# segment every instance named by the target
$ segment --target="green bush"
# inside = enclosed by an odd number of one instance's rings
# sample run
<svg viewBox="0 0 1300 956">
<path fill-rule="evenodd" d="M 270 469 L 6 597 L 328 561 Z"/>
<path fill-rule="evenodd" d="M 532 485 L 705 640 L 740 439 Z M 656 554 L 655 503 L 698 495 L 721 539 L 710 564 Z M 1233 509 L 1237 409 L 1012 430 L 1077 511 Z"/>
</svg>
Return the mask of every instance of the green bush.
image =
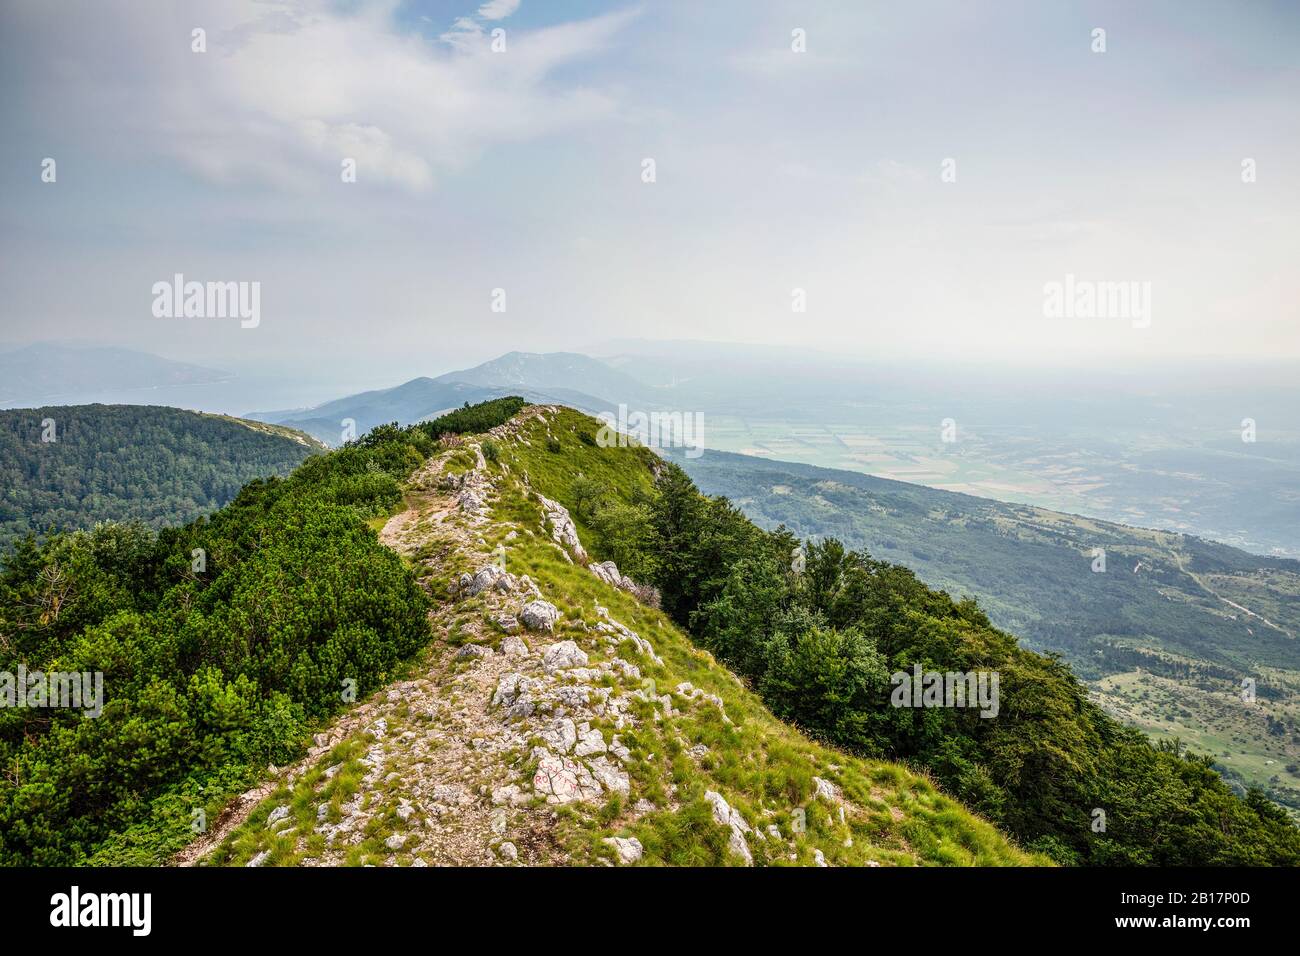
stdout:
<svg viewBox="0 0 1300 956">
<path fill-rule="evenodd" d="M 502 424 L 514 417 L 528 402 L 517 396 L 511 396 L 480 403 L 472 406 L 467 403 L 461 408 L 414 427 L 434 439 L 444 434 L 475 434 L 485 432 Z"/>
<path fill-rule="evenodd" d="M 387 513 L 401 501 L 400 479 L 422 461 L 421 449 L 433 444 L 422 432 L 392 428 L 308 461 L 288 478 L 251 481 L 224 509 L 190 524 L 153 533 L 140 526 L 108 524 L 18 545 L 0 576 L 0 636 L 0 671 L 102 671 L 105 702 L 101 717 L 88 719 L 75 709 L 0 709 L 0 865 L 76 865 L 88 862 L 159 862 L 191 838 L 189 811 L 255 779 L 269 763 L 284 764 L 301 752 L 310 728 L 342 707 L 344 682 L 353 681 L 358 698 L 383 685 L 428 636 L 427 598 L 399 557 L 381 545 L 366 519 Z M 206 556 L 204 571 L 192 570 L 196 548 Z"/>
</svg>

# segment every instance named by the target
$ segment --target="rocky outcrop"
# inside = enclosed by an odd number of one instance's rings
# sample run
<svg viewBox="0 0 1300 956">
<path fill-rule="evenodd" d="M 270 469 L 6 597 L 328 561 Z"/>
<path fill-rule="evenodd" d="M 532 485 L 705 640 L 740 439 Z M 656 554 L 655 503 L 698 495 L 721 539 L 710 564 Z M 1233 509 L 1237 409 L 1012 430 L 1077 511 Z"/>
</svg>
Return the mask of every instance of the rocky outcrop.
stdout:
<svg viewBox="0 0 1300 956">
<path fill-rule="evenodd" d="M 588 768 L 574 759 L 555 755 L 544 747 L 534 748 L 533 755 L 538 762 L 533 779 L 534 790 L 550 804 L 568 804 L 576 801 L 595 800 L 602 795 L 602 788 Z"/>
<path fill-rule="evenodd" d="M 614 587 L 631 592 L 637 584 L 632 579 L 621 574 L 615 562 L 611 561 L 589 564 L 589 570 L 599 578 Z"/>
<path fill-rule="evenodd" d="M 620 572 L 615 562 L 611 560 L 588 565 L 589 570 L 607 584 L 630 594 L 643 603 L 656 608 L 660 607 L 660 596 L 658 590 L 648 585 L 642 585 Z"/>
<path fill-rule="evenodd" d="M 543 665 L 548 672 L 565 669 L 585 667 L 589 660 L 588 655 L 579 648 L 573 640 L 567 640 L 548 646 L 543 655 Z"/>
<path fill-rule="evenodd" d="M 585 562 L 587 556 L 578 536 L 576 528 L 568 511 L 563 505 L 538 493 L 536 497 L 541 504 L 544 512 L 543 528 L 549 528 L 551 538 L 575 559 Z"/>
<path fill-rule="evenodd" d="M 714 821 L 730 830 L 729 848 L 730 852 L 741 859 L 745 865 L 753 865 L 753 858 L 745 835 L 753 831 L 739 811 L 729 805 L 722 795 L 709 789 L 705 794 L 705 799 L 712 805 Z"/>
<path fill-rule="evenodd" d="M 509 593 L 517 590 L 519 585 L 515 577 L 496 565 L 488 565 L 481 568 L 471 577 L 464 574 L 460 577 L 459 593 L 467 597 L 472 597 L 491 588 L 502 593 Z"/>
</svg>

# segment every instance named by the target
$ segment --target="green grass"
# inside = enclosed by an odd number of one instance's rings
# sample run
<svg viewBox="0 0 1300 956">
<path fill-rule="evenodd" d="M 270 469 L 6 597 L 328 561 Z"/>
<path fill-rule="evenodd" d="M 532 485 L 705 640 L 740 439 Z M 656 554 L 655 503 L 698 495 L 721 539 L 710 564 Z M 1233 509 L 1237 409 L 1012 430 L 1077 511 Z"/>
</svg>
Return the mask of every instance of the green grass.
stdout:
<svg viewBox="0 0 1300 956">
<path fill-rule="evenodd" d="M 581 437 L 595 435 L 596 421 L 565 409 L 544 422 L 526 416 L 519 436 L 499 440 L 498 459 L 487 466 L 501 479 L 491 505 L 493 523 L 483 527 L 478 553 L 444 552 L 439 544 L 424 549 L 415 560 L 434 559 L 434 592 L 461 571 L 472 571 L 502 542 L 509 572 L 531 577 L 562 613 L 554 639 L 578 639 L 595 665 L 615 655 L 635 664 L 656 695 L 671 694 L 673 716 L 668 717 L 654 700 L 633 701 L 635 725 L 616 731 L 612 720 L 592 720 L 609 744 L 616 732 L 629 751 L 630 794 L 555 808 L 554 838 L 571 864 L 596 864 L 615 860 L 607 836 L 635 836 L 644 846 L 643 865 L 735 865 L 740 861 L 728 851 L 729 831 L 715 823 L 704 792 L 717 790 L 757 831 L 776 826 L 780 839 L 747 838 L 756 865 L 809 865 L 819 850 L 830 865 L 1051 865 L 1045 857 L 1024 852 L 996 828 L 941 793 L 929 779 L 897 764 L 858 758 L 815 742 L 771 715 L 752 691 L 655 609 L 602 582 L 581 565 L 566 560 L 542 528 L 537 492 L 572 507 L 572 485 L 579 475 L 596 478 L 625 500 L 650 487 L 652 456 L 642 448 L 601 448 Z M 266 851 L 269 864 L 295 865 L 320 852 L 320 837 L 314 833 L 316 806 L 328 801 L 332 818 L 360 784 L 367 738 L 360 733 L 334 749 L 290 788 L 278 789 L 215 853 L 210 862 L 237 866 Z M 382 843 L 395 829 L 388 785 L 377 784 L 367 809 L 376 809 L 362 844 L 347 851 L 347 865 L 382 864 L 392 856 Z M 501 636 L 483 620 L 487 605 L 478 597 L 458 603 L 442 640 L 453 646 L 470 639 L 475 628 L 494 642 Z M 627 639 L 616 647 L 591 646 L 590 629 L 602 620 L 597 605 L 652 644 L 663 662 L 657 664 Z M 847 813 L 814 798 L 814 776 L 834 782 L 847 802 Z M 675 693 L 681 681 L 720 698 L 730 724 L 713 704 Z M 271 810 L 290 805 L 293 825 L 272 834 L 265 822 Z M 535 767 L 530 754 L 501 755 L 528 781 Z M 459 448 L 450 457 L 462 467 L 473 452 Z M 643 799 L 655 804 L 651 812 L 633 812 Z M 688 752 L 700 743 L 709 749 L 698 759 Z M 332 780 L 324 779 L 325 768 L 340 766 Z M 578 525 L 586 547 L 593 546 L 585 527 Z M 408 865 L 412 857 L 402 851 L 395 862 Z M 402 729 L 390 722 L 390 736 Z"/>
<path fill-rule="evenodd" d="M 619 655 L 634 661 L 662 695 L 684 681 L 722 700 L 730 725 L 713 705 L 673 695 L 680 717 L 659 723 L 649 719 L 649 703 L 638 728 L 621 734 L 634 756 L 632 803 L 643 795 L 661 806 L 675 789 L 680 810 L 660 810 L 622 827 L 606 807 L 592 819 L 572 824 L 571 841 L 602 858 L 612 858 L 612 850 L 599 841 L 611 835 L 635 835 L 646 849 L 645 862 L 681 865 L 722 865 L 735 862 L 727 852 L 727 832 L 714 824 L 704 791 L 717 790 L 755 826 L 777 825 L 784 837 L 796 836 L 797 862 L 808 863 L 816 846 L 832 865 L 863 865 L 867 862 L 977 865 L 1046 864 L 1046 859 L 1021 852 L 998 830 L 939 792 L 929 780 L 894 764 L 863 760 L 818 744 L 773 717 L 744 684 L 676 628 L 664 614 L 601 582 L 586 569 L 565 560 L 545 539 L 521 534 L 506 547 L 509 570 L 530 576 L 564 613 L 558 636 L 583 633 L 581 624 L 597 624 L 596 604 L 607 608 L 611 616 L 651 642 L 663 661 L 662 667 L 633 652 L 630 640 L 619 647 Z M 576 436 L 598 426 L 591 418 L 566 409 L 555 415 L 548 426 L 532 420 L 522 435 L 530 444 L 514 441 L 502 449 L 502 461 L 529 475 L 530 489 L 572 506 L 571 487 L 578 474 L 600 479 L 621 494 L 650 485 L 649 452 L 639 448 L 596 448 Z M 542 518 L 540 506 L 518 485 L 505 487 L 494 504 L 494 517 L 503 524 L 535 529 Z M 854 809 L 842 823 L 825 802 L 813 803 L 814 775 L 834 782 Z M 787 843 L 749 838 L 756 863 L 789 864 Z M 543 440 L 548 432 L 563 442 L 564 454 L 550 453 Z M 698 763 L 684 751 L 701 742 L 710 752 Z M 802 811 L 803 834 L 794 833 L 798 811 Z"/>
</svg>

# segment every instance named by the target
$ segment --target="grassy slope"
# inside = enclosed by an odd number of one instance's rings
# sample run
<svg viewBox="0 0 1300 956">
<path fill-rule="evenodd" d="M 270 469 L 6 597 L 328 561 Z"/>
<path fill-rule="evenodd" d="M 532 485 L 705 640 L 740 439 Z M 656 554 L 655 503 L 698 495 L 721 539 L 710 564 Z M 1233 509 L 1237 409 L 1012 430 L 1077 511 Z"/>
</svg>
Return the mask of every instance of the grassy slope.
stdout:
<svg viewBox="0 0 1300 956">
<path fill-rule="evenodd" d="M 1037 862 L 1011 846 L 1001 833 L 937 791 L 929 780 L 896 764 L 857 759 L 816 744 L 770 715 L 755 695 L 710 655 L 700 650 L 662 614 L 605 585 L 586 570 L 568 563 L 549 544 L 511 550 L 512 561 L 541 585 L 544 593 L 566 595 L 571 614 L 598 602 L 656 646 L 665 663 L 664 674 L 654 674 L 662 691 L 685 681 L 722 698 L 735 726 L 728 727 L 719 720 L 686 720 L 680 727 L 687 744 L 667 739 L 643 741 L 642 749 L 665 756 L 658 765 L 644 764 L 638 782 L 651 791 L 673 783 L 688 793 L 718 790 L 751 821 L 774 822 L 787 833 L 793 809 L 806 809 L 810 847 L 817 844 L 831 864 L 862 865 L 871 857 L 883 863 L 1010 864 Z M 650 456 L 641 449 L 594 448 L 578 438 L 581 431 L 593 436 L 600 423 L 576 411 L 561 409 L 548 426 L 535 418 L 523 436 L 529 444 L 515 441 L 503 449 L 502 462 L 527 472 L 532 488 L 575 510 L 570 488 L 579 473 L 625 493 L 651 484 Z M 701 807 L 691 815 L 654 814 L 631 831 L 643 841 L 651 858 L 673 863 L 702 862 L 689 830 L 698 826 Z M 864 810 L 861 817 L 843 826 L 826 807 L 808 801 L 814 774 L 841 785 L 847 800 Z M 497 504 L 498 512 L 521 519 L 532 505 L 520 493 Z M 698 768 L 682 751 L 699 741 L 710 747 L 710 755 Z M 561 452 L 548 451 L 547 436 L 560 440 Z M 589 833 L 592 841 L 608 834 L 602 831 Z"/>
<path fill-rule="evenodd" d="M 939 792 L 930 780 L 897 764 L 855 758 L 816 743 L 774 718 L 731 673 L 698 648 L 661 613 L 606 585 L 581 566 L 571 563 L 539 529 L 542 517 L 534 490 L 572 507 L 570 488 L 578 473 L 599 478 L 623 493 L 650 483 L 652 457 L 636 449 L 598 449 L 580 441 L 579 431 L 595 432 L 597 421 L 563 408 L 546 420 L 536 408 L 524 412 L 516 435 L 498 438 L 500 460 L 487 466 L 498 481 L 489 524 L 477 529 L 470 549 L 436 538 L 413 556 L 413 566 L 437 597 L 447 599 L 449 583 L 460 573 L 481 567 L 498 543 L 507 545 L 509 570 L 530 576 L 563 613 L 554 640 L 577 639 L 597 661 L 603 652 L 587 643 L 600 606 L 656 647 L 662 666 L 637 653 L 627 640 L 614 653 L 636 664 L 662 695 L 684 681 L 721 698 L 731 725 L 712 706 L 694 706 L 676 694 L 674 714 L 657 719 L 654 703 L 642 701 L 636 727 L 621 733 L 632 754 L 628 799 L 557 807 L 548 839 L 558 848 L 558 861 L 585 865 L 611 861 L 613 852 L 601 840 L 614 835 L 636 836 L 645 845 L 645 864 L 720 865 L 736 862 L 727 852 L 728 831 L 714 823 L 704 791 L 717 790 L 757 828 L 779 827 L 782 841 L 748 838 L 757 864 L 811 864 L 818 849 L 830 865 L 1047 865 L 1048 860 L 1019 851 L 1000 831 Z M 265 850 L 272 865 L 302 864 L 323 850 L 314 832 L 317 805 L 329 803 L 329 820 L 362 785 L 366 732 L 351 731 L 291 784 L 280 784 L 215 851 L 211 863 L 239 866 Z M 443 605 L 435 621 L 434 643 L 412 672 L 434 679 L 455 646 L 470 641 L 500 645 L 501 633 L 483 625 L 487 612 L 481 596 Z M 349 865 L 414 862 L 412 855 L 386 853 L 383 841 L 400 825 L 386 807 L 395 789 L 387 784 L 367 802 L 377 810 L 364 844 L 347 852 Z M 829 780 L 842 789 L 847 812 L 814 797 L 813 775 Z M 399 710 L 389 723 L 389 735 L 407 729 L 429 734 L 428 719 Z M 293 823 L 274 834 L 265 823 L 273 807 L 289 805 Z M 473 467 L 472 451 L 445 452 L 447 474 Z M 649 798 L 659 809 L 643 815 L 628 812 L 632 804 Z M 686 752 L 700 742 L 710 749 L 698 762 Z M 529 777 L 528 754 L 521 751 L 515 759 Z M 421 492 L 413 486 L 408 505 L 420 505 Z M 559 453 L 548 450 L 548 436 L 560 441 Z M 453 664 L 450 673 L 463 673 L 465 664 Z M 529 808 L 550 817 L 546 805 Z"/>
</svg>

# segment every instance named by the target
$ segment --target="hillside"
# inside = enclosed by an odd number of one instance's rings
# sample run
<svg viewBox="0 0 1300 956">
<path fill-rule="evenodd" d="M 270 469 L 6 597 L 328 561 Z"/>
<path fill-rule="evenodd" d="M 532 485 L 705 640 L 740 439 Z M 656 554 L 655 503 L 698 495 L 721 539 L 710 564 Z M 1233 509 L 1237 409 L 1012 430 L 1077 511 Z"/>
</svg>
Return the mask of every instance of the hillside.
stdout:
<svg viewBox="0 0 1300 956">
<path fill-rule="evenodd" d="M 783 525 L 802 537 L 834 536 L 883 560 L 908 566 L 933 587 L 977 597 L 995 625 L 1021 636 L 1029 647 L 1062 654 L 1110 712 L 1160 739 L 1180 739 L 1200 752 L 1212 754 L 1228 779 L 1264 788 L 1279 804 L 1300 809 L 1300 561 L 1259 556 L 1189 536 L 1143 529 L 964 495 L 852 472 L 712 451 L 698 459 L 675 458 L 706 493 L 727 495 L 762 527 Z M 1239 688 L 1246 677 L 1257 681 L 1258 702 L 1243 707 Z M 1106 573 L 1093 573 L 1094 548 L 1106 549 Z"/>
<path fill-rule="evenodd" d="M 243 797 L 220 829 L 181 854 L 180 861 L 232 865 L 579 865 L 617 862 L 646 864 L 961 865 L 1026 864 L 1032 860 L 925 780 L 897 765 L 855 758 L 817 744 L 776 720 L 746 688 L 657 611 L 595 573 L 566 509 L 546 494 L 568 494 L 568 473 L 547 462 L 547 433 L 562 426 L 573 443 L 570 413 L 534 406 L 484 437 L 434 455 L 407 481 L 404 508 L 384 523 L 380 538 L 404 555 L 434 599 L 432 642 L 411 667 L 408 678 L 376 694 L 315 739 L 310 755 Z M 654 458 L 628 450 L 586 461 L 610 479 L 648 490 Z"/>
<path fill-rule="evenodd" d="M 413 483 L 407 510 L 385 524 L 384 537 L 413 557 L 440 603 L 433 619 L 461 651 L 432 645 L 433 669 L 392 690 L 334 733 L 317 738 L 315 753 L 272 785 L 249 794 L 225 831 L 184 855 L 228 863 L 578 861 L 612 857 L 622 849 L 646 862 L 715 862 L 768 854 L 755 838 L 765 816 L 778 821 L 774 839 L 790 832 L 780 815 L 808 807 L 808 767 L 791 772 L 782 723 L 752 743 L 743 730 L 772 712 L 835 747 L 834 764 L 818 764 L 813 790 L 847 801 L 852 843 L 813 845 L 830 862 L 864 862 L 845 853 L 869 840 L 852 823 L 864 793 L 845 769 L 879 775 L 879 756 L 905 757 L 938 777 L 946 788 L 1057 860 L 1080 863 L 1287 863 L 1300 859 L 1300 834 L 1256 793 L 1238 801 L 1201 759 L 1173 747 L 1155 749 L 1090 706 L 1068 669 L 1017 647 L 973 606 L 930 592 L 905 571 L 830 548 L 809 547 L 806 575 L 782 573 L 792 537 L 763 535 L 723 501 L 705 501 L 681 474 L 643 449 L 599 448 L 594 420 L 567 409 L 534 409 L 452 454 Z M 919 712 L 889 706 L 888 672 L 914 663 L 943 670 L 990 667 L 1003 676 L 1000 720 L 957 709 Z M 702 859 L 695 837 L 682 837 L 682 815 L 733 819 L 717 798 L 739 811 L 745 851 L 719 843 Z M 585 807 L 538 818 L 539 794 L 563 808 L 575 794 L 608 797 L 609 829 Z M 657 585 L 664 612 L 648 609 L 630 597 L 645 590 L 599 557 Z M 554 607 L 554 636 L 572 639 L 540 651 L 533 637 L 546 631 Z M 747 681 L 714 669 L 700 644 L 722 655 Z M 676 805 L 684 784 L 711 804 Z M 628 697 L 634 698 L 643 727 L 627 730 Z M 906 862 L 876 845 L 866 862 Z M 531 617 L 524 644 L 513 642 L 516 622 Z M 425 742 L 431 714 L 437 744 Z M 889 810 L 890 819 L 907 820 L 903 807 Z M 673 671 L 665 675 L 654 667 L 656 655 Z M 665 789 L 673 814 L 659 813 Z M 383 798 L 367 792 L 387 780 Z M 507 769 L 488 755 L 507 753 Z M 610 595 L 609 581 L 631 593 Z"/>
<path fill-rule="evenodd" d="M 0 410 L 0 556 L 28 531 L 43 535 L 52 529 L 86 529 L 101 521 L 139 521 L 152 528 L 189 522 L 230 502 L 244 484 L 256 478 L 288 474 L 308 456 L 324 448 L 312 438 L 285 427 L 163 407 L 87 405 Z"/>
<path fill-rule="evenodd" d="M 0 574 L 0 671 L 103 672 L 104 694 L 91 721 L 71 709 L 0 708 L 0 862 L 14 864 L 161 863 L 257 865 L 808 864 L 1293 864 L 1300 859 L 1300 831 L 1255 791 L 1239 800 L 1199 757 L 1149 743 L 1096 709 L 1066 666 L 1023 649 L 969 601 L 954 602 L 905 570 L 831 543 L 800 546 L 790 533 L 761 531 L 725 500 L 703 498 L 682 471 L 641 447 L 601 447 L 595 420 L 571 410 L 500 399 L 411 428 L 380 428 L 355 444 L 308 460 L 286 480 L 255 481 L 213 516 L 157 533 L 113 525 L 53 538 Z M 899 701 L 890 684 L 913 669 L 979 677 L 978 702 Z M 210 555 L 201 573 L 188 562 L 195 547 Z"/>
</svg>

